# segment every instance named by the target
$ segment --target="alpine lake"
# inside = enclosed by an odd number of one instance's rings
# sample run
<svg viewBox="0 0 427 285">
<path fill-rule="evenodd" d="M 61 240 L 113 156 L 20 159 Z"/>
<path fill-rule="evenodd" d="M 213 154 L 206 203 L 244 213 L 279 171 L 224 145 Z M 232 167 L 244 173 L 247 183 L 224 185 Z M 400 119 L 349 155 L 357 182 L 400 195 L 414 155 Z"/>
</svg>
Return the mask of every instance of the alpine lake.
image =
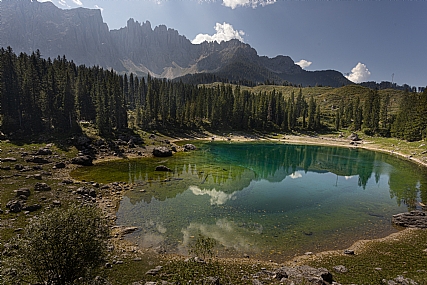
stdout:
<svg viewBox="0 0 427 285">
<path fill-rule="evenodd" d="M 198 142 L 192 142 L 198 149 L 190 152 L 179 152 L 168 158 L 145 158 L 104 162 L 92 167 L 85 167 L 75 170 L 71 175 L 77 179 L 105 183 L 124 181 L 135 186 L 125 194 L 117 212 L 117 225 L 135 226 L 139 229 L 126 237 L 143 248 L 154 248 L 161 249 L 168 253 L 187 254 L 190 244 L 200 235 L 216 239 L 215 255 L 223 257 L 240 257 L 247 256 L 264 260 L 283 261 L 303 253 L 347 248 L 357 240 L 384 237 L 399 230 L 391 224 L 392 215 L 420 207 L 419 202 L 427 202 L 427 170 L 413 163 L 387 154 L 355 148 L 332 147 L 265 142 Z M 166 165 L 172 171 L 160 172 L 154 170 L 159 165 Z"/>
</svg>

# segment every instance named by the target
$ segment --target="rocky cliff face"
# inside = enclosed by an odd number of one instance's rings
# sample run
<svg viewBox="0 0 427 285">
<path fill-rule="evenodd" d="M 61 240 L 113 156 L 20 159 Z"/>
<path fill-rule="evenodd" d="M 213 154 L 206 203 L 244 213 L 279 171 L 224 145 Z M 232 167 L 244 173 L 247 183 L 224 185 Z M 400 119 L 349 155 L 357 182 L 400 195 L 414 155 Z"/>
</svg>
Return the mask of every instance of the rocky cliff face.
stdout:
<svg viewBox="0 0 427 285">
<path fill-rule="evenodd" d="M 237 40 L 218 43 L 203 43 L 196 46 L 176 31 L 163 25 L 152 28 L 150 22 L 140 23 L 132 19 L 128 20 L 126 27 L 116 30 L 110 30 L 103 20 L 99 10 L 81 8 L 66 10 L 59 9 L 50 2 L 40 3 L 34 0 L 2 0 L 0 4 L 0 47 L 11 46 L 16 53 L 23 52 L 29 53 L 39 49 L 43 57 L 55 58 L 64 55 L 78 64 L 84 64 L 88 66 L 97 65 L 107 68 L 113 68 L 119 72 L 133 72 L 140 76 L 149 73 L 155 76 L 173 79 L 187 74 L 204 73 L 219 74 L 223 77 L 236 80 L 249 80 L 255 82 L 268 80 L 277 82 L 288 81 L 296 84 L 309 85 L 319 84 L 337 86 L 350 83 L 341 73 L 321 72 L 315 73 L 304 71 L 287 56 L 278 56 L 274 58 L 260 57 L 252 47 Z"/>
<path fill-rule="evenodd" d="M 116 51 L 111 41 L 108 26 L 102 21 L 102 17 L 100 11 L 81 8 L 68 10 L 62 10 L 58 8 L 50 2 L 41 3 L 29 0 L 23 1 L 3 0 L 0 4 L 0 46 L 4 47 L 11 46 L 16 53 L 23 52 L 30 53 L 38 49 L 41 51 L 42 56 L 47 57 L 55 58 L 63 55 L 79 64 L 94 65 L 117 68 L 122 64 L 115 57 Z"/>
</svg>

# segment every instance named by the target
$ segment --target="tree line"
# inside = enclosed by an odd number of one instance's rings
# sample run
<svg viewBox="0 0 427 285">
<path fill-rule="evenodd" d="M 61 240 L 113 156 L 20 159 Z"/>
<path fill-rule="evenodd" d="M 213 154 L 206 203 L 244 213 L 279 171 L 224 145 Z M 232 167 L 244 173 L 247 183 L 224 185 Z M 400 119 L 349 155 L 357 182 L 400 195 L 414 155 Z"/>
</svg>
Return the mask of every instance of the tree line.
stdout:
<svg viewBox="0 0 427 285">
<path fill-rule="evenodd" d="M 427 109 L 426 92 L 420 93 L 408 92 L 403 96 L 399 112 L 390 115 L 390 96 L 380 96 L 377 90 L 371 90 L 367 95 L 355 97 L 348 102 L 341 101 L 339 105 L 330 110 L 321 109 L 321 102 L 317 102 L 312 94 L 306 98 L 300 89 L 286 96 L 277 90 L 255 92 L 236 86 L 223 83 L 211 87 L 156 78 L 149 76 L 140 78 L 132 74 L 119 75 L 115 71 L 102 68 L 98 66 L 91 67 L 79 66 L 63 57 L 43 59 L 38 51 L 28 55 L 24 53 L 17 55 L 9 47 L 0 49 L 0 112 L 1 132 L 10 133 L 36 134 L 49 132 L 64 133 L 78 131 L 80 121 L 92 121 L 101 135 L 108 135 L 115 131 L 123 131 L 129 128 L 155 129 L 160 128 L 196 128 L 229 129 L 255 131 L 319 131 L 326 128 L 338 130 L 346 129 L 387 136 L 393 136 L 409 140 L 417 140 L 425 138 L 427 134 L 425 121 Z"/>
</svg>

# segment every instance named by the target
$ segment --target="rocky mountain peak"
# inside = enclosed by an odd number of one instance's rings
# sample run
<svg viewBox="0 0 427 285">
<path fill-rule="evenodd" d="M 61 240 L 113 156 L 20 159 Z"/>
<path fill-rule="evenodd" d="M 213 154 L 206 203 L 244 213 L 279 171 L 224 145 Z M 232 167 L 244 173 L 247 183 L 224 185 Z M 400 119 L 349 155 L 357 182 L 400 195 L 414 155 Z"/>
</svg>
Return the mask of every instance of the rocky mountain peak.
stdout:
<svg viewBox="0 0 427 285">
<path fill-rule="evenodd" d="M 193 44 L 176 30 L 160 25 L 153 29 L 149 21 L 141 23 L 131 18 L 127 22 L 126 27 L 111 31 L 103 21 L 100 10 L 83 8 L 61 10 L 51 2 L 38 2 L 34 0 L 2 0 L 0 4 L 0 47 L 11 47 L 16 53 L 23 52 L 29 53 L 39 49 L 43 57 L 55 58 L 64 55 L 78 64 L 97 65 L 107 68 L 113 68 L 119 72 L 133 72 L 140 76 L 150 74 L 171 79 L 189 74 L 202 73 L 220 74 L 222 78 L 231 78 L 244 81 L 263 82 L 267 80 L 278 82 L 285 81 L 306 85 L 322 84 L 325 73 L 319 72 L 315 74 L 302 70 L 289 56 L 278 56 L 274 58 L 259 56 L 256 50 L 247 44 L 235 39 L 225 42 L 206 42 L 199 44 Z M 350 83 L 342 74 L 328 72 L 328 85 L 339 86 Z"/>
</svg>

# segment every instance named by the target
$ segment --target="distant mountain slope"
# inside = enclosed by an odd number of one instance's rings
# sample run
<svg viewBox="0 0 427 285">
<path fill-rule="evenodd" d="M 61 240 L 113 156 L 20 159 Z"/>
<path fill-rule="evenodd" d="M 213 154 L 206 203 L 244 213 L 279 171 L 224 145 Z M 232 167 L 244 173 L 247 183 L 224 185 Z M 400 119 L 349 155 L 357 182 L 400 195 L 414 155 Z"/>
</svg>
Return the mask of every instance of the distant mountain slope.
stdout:
<svg viewBox="0 0 427 285">
<path fill-rule="evenodd" d="M 2 0 L 0 4 L 0 47 L 11 46 L 15 52 L 31 52 L 39 49 L 43 57 L 55 58 L 64 55 L 78 64 L 97 65 L 107 68 L 112 68 L 119 72 L 133 72 L 141 76 L 148 74 L 171 79 L 183 76 L 187 80 L 194 74 L 206 73 L 225 80 L 257 83 L 266 81 L 280 83 L 289 82 L 306 86 L 324 85 L 336 87 L 352 83 L 337 71 L 305 71 L 288 56 L 279 56 L 272 58 L 258 55 L 256 50 L 249 45 L 236 40 L 218 43 L 214 42 L 195 45 L 177 31 L 162 25 L 152 29 L 150 22 L 140 23 L 130 18 L 125 27 L 118 30 L 109 30 L 103 20 L 99 10 L 81 8 L 66 10 L 60 9 L 50 2 L 40 2 L 28 0 Z"/>
</svg>

